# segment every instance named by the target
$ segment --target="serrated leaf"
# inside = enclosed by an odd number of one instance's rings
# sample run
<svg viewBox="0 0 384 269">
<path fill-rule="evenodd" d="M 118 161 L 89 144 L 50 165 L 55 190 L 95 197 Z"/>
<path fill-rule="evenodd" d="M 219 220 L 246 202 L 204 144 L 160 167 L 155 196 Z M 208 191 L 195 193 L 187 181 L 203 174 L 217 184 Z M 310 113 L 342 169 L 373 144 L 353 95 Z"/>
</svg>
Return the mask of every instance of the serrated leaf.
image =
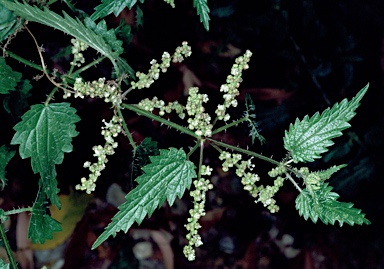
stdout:
<svg viewBox="0 0 384 269">
<path fill-rule="evenodd" d="M 112 13 L 117 17 L 123 10 L 123 9 L 127 7 L 130 9 L 136 4 L 137 0 L 102 0 L 101 4 L 95 7 L 95 12 L 89 17 L 93 20 L 96 20 L 100 18 L 103 18 Z"/>
<path fill-rule="evenodd" d="M 360 105 L 360 101 L 366 92 L 370 84 L 367 84 L 363 89 L 359 91 L 355 97 L 350 102 L 346 98 L 339 103 L 336 103 L 332 108 L 328 108 L 321 114 L 317 112 L 310 118 L 306 115 L 303 120 L 296 119 L 295 123 L 290 125 L 289 131 L 285 131 L 284 146 L 291 154 L 294 162 L 301 162 L 314 161 L 314 159 L 320 158 L 320 154 L 328 151 L 328 147 L 332 146 L 334 143 L 331 139 L 341 136 L 343 130 L 351 126 L 348 122 L 354 117 L 356 108 Z"/>
<path fill-rule="evenodd" d="M 107 41 L 90 29 L 85 26 L 77 17 L 76 20 L 63 11 L 63 16 L 60 15 L 46 8 L 42 10 L 35 6 L 31 6 L 26 3 L 13 2 L 5 0 L 0 0 L 0 4 L 13 11 L 19 16 L 33 22 L 37 22 L 59 30 L 81 40 L 100 53 L 110 59 L 115 69 L 118 76 L 119 76 L 125 71 L 120 69 L 120 66 L 117 64 L 120 58 L 121 50 L 116 51 Z"/>
<path fill-rule="evenodd" d="M 265 138 L 259 133 L 258 126 L 257 122 L 254 120 L 252 120 L 256 118 L 256 115 L 252 113 L 256 112 L 255 111 L 255 106 L 252 100 L 250 95 L 247 93 L 245 96 L 245 104 L 246 106 L 245 117 L 249 118 L 248 119 L 248 127 L 250 128 L 250 132 L 249 136 L 251 136 L 252 142 L 253 145 L 256 137 L 257 137 L 262 145 L 265 141 Z"/>
<path fill-rule="evenodd" d="M 346 164 L 342 164 L 344 165 L 333 166 L 325 170 L 317 172 L 321 180 L 324 180 L 322 181 L 329 179 L 333 174 L 337 172 L 341 169 L 347 166 Z"/>
<path fill-rule="evenodd" d="M 26 158 L 31 157 L 31 163 L 34 173 L 43 173 L 52 165 L 62 163 L 64 156 L 64 152 L 68 153 L 72 151 L 72 146 L 71 142 L 73 137 L 77 136 L 78 133 L 75 129 L 75 123 L 81 119 L 75 114 L 76 110 L 71 107 L 69 103 L 58 103 L 54 104 L 50 104 L 46 106 L 41 104 L 33 105 L 22 117 L 22 121 L 14 126 L 15 134 L 10 144 L 20 144 L 19 153 L 22 158 Z"/>
<path fill-rule="evenodd" d="M 117 39 L 116 36 L 115 31 L 112 29 L 108 30 L 107 27 L 105 20 L 102 20 L 97 24 L 92 20 L 89 17 L 84 20 L 85 26 L 95 32 L 96 34 L 100 36 L 111 46 L 112 50 L 119 54 L 123 53 L 124 50 L 122 46 L 122 41 Z"/>
<path fill-rule="evenodd" d="M 17 20 L 15 14 L 11 11 L 5 7 L 0 4 L 0 43 L 5 40 L 11 35 L 15 33 L 18 28 L 21 28 L 24 22 L 23 20 Z"/>
<path fill-rule="evenodd" d="M 7 146 L 3 145 L 0 148 L 0 190 L 4 190 L 3 189 L 6 184 L 5 171 L 6 173 L 5 168 L 10 160 L 12 159 L 16 152 L 12 150 L 9 150 Z"/>
<path fill-rule="evenodd" d="M 135 11 L 136 17 L 135 15 L 136 21 L 136 26 L 137 28 L 142 27 L 143 27 L 144 20 L 143 16 L 143 12 L 139 6 L 136 7 L 136 13 Z"/>
<path fill-rule="evenodd" d="M 312 194 L 306 189 L 301 192 L 296 199 L 296 208 L 298 211 L 300 216 L 303 216 L 306 221 L 309 217 L 315 224 L 319 218 L 323 223 L 335 225 L 334 224 L 337 220 L 341 226 L 345 223 L 352 225 L 356 224 L 360 225 L 365 224 L 370 224 L 369 220 L 365 218 L 365 214 L 360 212 L 361 210 L 354 208 L 352 203 L 347 203 L 336 201 L 340 196 L 336 193 L 331 191 L 333 188 L 326 183 L 322 183 L 319 190 L 314 190 Z"/>
<path fill-rule="evenodd" d="M 115 236 L 117 232 L 121 231 L 127 232 L 134 222 L 140 224 L 146 215 L 151 215 L 155 209 L 159 207 L 167 200 L 170 206 L 173 204 L 177 196 L 180 197 L 183 195 L 185 190 L 190 188 L 192 181 L 196 176 L 194 164 L 186 159 L 186 154 L 182 149 L 178 150 L 173 147 L 168 150 L 160 150 L 160 155 L 151 157 L 151 163 L 143 167 L 144 174 L 136 179 L 138 186 L 126 196 L 126 202 L 118 207 L 119 211 L 112 219 L 112 221 L 105 230 L 98 238 L 91 248 L 94 249 L 111 236 Z"/>
<path fill-rule="evenodd" d="M 50 201 L 53 205 L 57 206 L 58 209 L 61 209 L 61 204 L 60 200 L 58 196 L 59 191 L 58 184 L 56 177 L 57 175 L 56 170 L 54 165 L 52 165 L 48 167 L 47 168 L 44 172 L 40 172 L 41 176 L 39 183 L 41 189 L 46 195 Z"/>
<path fill-rule="evenodd" d="M 196 8 L 197 12 L 197 13 L 200 17 L 200 22 L 202 22 L 206 30 L 209 31 L 209 21 L 210 19 L 209 14 L 210 10 L 207 4 L 207 0 L 193 0 L 193 6 Z"/>
<path fill-rule="evenodd" d="M 21 80 L 22 74 L 18 72 L 12 70 L 6 63 L 4 58 L 0 57 L 0 94 L 8 94 L 9 92 L 14 90 L 18 82 Z"/>
<path fill-rule="evenodd" d="M 132 170 L 133 178 L 133 179 L 141 175 L 143 171 L 140 169 L 149 163 L 150 161 L 150 156 L 155 156 L 159 154 L 159 152 L 156 141 L 152 141 L 150 137 L 146 137 L 142 142 L 136 149 L 134 153 L 134 161 Z"/>
<path fill-rule="evenodd" d="M 4 108 L 11 116 L 16 123 L 20 120 L 21 116 L 25 111 L 25 110 L 28 106 L 28 103 L 27 98 L 31 96 L 30 92 L 29 92 L 32 88 L 32 86 L 29 81 L 30 80 L 25 79 L 18 83 L 16 87 L 16 90 L 11 92 L 4 98 L 3 103 Z"/>
<path fill-rule="evenodd" d="M 28 231 L 28 236 L 34 244 L 38 242 L 42 244 L 47 240 L 51 240 L 53 237 L 53 232 L 59 232 L 62 230 L 61 225 L 59 222 L 49 216 L 46 211 L 47 210 L 47 206 L 45 194 L 39 193 L 37 199 L 33 205 L 29 228 Z"/>
</svg>

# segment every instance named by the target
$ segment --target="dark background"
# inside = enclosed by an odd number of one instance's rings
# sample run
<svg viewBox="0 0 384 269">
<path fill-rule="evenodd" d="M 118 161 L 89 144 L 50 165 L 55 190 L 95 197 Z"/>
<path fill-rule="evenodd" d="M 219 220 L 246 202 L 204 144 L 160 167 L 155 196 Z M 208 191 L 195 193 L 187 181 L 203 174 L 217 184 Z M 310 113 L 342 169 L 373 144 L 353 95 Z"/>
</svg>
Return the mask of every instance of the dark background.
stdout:
<svg viewBox="0 0 384 269">
<path fill-rule="evenodd" d="M 177 267 L 185 268 L 384 268 L 383 203 L 382 195 L 383 185 L 380 170 L 383 163 L 382 151 L 384 130 L 383 120 L 384 24 L 384 2 L 379 0 L 363 1 L 359 0 L 333 1 L 303 0 L 221 1 L 213 0 L 208 2 L 211 11 L 210 32 L 205 31 L 190 1 L 177 0 L 175 9 L 161 1 L 148 0 L 140 6 L 144 15 L 143 26 L 135 27 L 134 13 L 126 11 L 118 20 L 111 16 L 105 18 L 111 27 L 117 27 L 120 18 L 132 24 L 133 40 L 130 44 L 124 42 L 125 50 L 123 55 L 134 70 L 147 72 L 151 58 L 160 59 L 163 51 L 171 52 L 185 40 L 192 46 L 192 56 L 184 62 L 202 82 L 201 91 L 209 94 L 213 111 L 221 97 L 219 88 L 225 81 L 235 57 L 230 48 L 237 48 L 243 54 L 247 48 L 253 52 L 249 70 L 244 72 L 239 107 L 231 111 L 234 120 L 243 114 L 245 93 L 250 93 L 255 103 L 260 132 L 266 139 L 266 144 L 256 143 L 249 148 L 280 161 L 285 155 L 282 138 L 285 131 L 296 118 L 322 110 L 345 98 L 351 98 L 369 82 L 370 87 L 351 123 L 352 127 L 346 130 L 343 137 L 335 139 L 336 144 L 325 154 L 323 159 L 309 164 L 311 170 L 317 170 L 344 163 L 349 165 L 331 178 L 330 183 L 340 195 L 340 200 L 352 202 L 365 213 L 372 224 L 368 226 L 328 226 L 303 220 L 295 211 L 294 202 L 298 192 L 287 182 L 276 198 L 282 210 L 272 216 L 259 204 L 255 204 L 242 187 L 234 174 L 221 174 L 216 152 L 210 148 L 206 151 L 207 160 L 216 168 L 215 187 L 207 201 L 207 211 L 222 209 L 222 213 L 209 224 L 202 234 L 204 241 L 195 263 L 187 263 L 182 256 L 179 238 L 184 235 L 185 212 L 178 215 L 175 208 L 164 208 L 145 222 L 143 227 L 169 230 L 174 237 L 173 243 Z M 82 168 L 83 161 L 92 159 L 92 146 L 103 142 L 100 133 L 101 119 L 112 117 L 111 109 L 100 100 L 70 100 L 81 118 L 76 129 L 81 133 L 73 140 L 74 152 L 65 155 L 64 163 L 57 167 L 60 188 L 65 194 L 88 172 Z M 29 160 L 22 160 L 16 155 L 7 168 L 8 186 L 1 195 L 7 199 L 9 208 L 30 204 L 35 198 L 38 177 L 31 172 Z M 107 187 L 113 182 L 118 182 L 126 192 L 134 185 L 130 177 L 131 149 L 125 138 L 119 137 L 120 146 L 100 178 L 94 197 L 104 200 Z M 187 150 L 194 142 L 183 135 L 126 112 L 128 126 L 138 142 L 148 136 L 158 142 L 159 148 L 182 147 Z M 168 101 L 178 100 L 185 103 L 182 75 L 175 65 L 149 89 L 132 92 L 127 102 L 135 103 L 145 97 L 157 96 Z M 45 56 L 48 66 L 68 70 L 68 60 L 52 61 L 52 56 L 69 44 L 69 36 L 31 22 L 29 26 L 46 50 Z M 6 62 L 33 82 L 32 96 L 28 98 L 29 104 L 42 103 L 52 87 L 46 80 L 32 81 L 32 77 L 40 73 L 8 58 Z M 8 49 L 37 64 L 39 59 L 31 37 L 24 31 L 14 39 Z M 271 227 L 277 227 L 280 235 L 289 234 L 295 238 L 294 246 L 302 252 L 294 259 L 286 258 L 268 234 Z M 0 107 L 0 144 L 9 144 L 14 132 L 12 128 L 19 119 L 15 114 L 11 117 Z M 251 144 L 246 126 L 240 126 L 217 138 L 244 147 Z M 101 76 L 110 77 L 110 64 L 104 62 L 83 75 L 87 79 L 96 79 Z M 265 180 L 271 167 L 255 159 L 255 171 Z M 96 4 L 92 1 L 79 1 L 75 6 L 90 14 Z M 178 227 L 172 230 L 165 216 L 169 217 Z M 186 196 L 180 203 L 187 207 L 192 204 Z M 239 260 L 248 261 L 250 267 L 239 267 Z M 57 3 L 51 9 L 60 12 L 63 6 Z M 90 49 L 85 55 L 89 59 L 96 56 Z M 63 101 L 58 94 L 55 101 Z"/>
</svg>

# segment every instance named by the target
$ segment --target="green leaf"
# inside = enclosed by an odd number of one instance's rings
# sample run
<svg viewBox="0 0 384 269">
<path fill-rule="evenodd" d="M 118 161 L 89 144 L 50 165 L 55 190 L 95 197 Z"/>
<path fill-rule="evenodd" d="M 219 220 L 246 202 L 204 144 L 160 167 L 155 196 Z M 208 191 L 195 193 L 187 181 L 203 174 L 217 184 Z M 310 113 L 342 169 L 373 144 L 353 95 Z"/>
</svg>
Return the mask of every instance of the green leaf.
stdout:
<svg viewBox="0 0 384 269">
<path fill-rule="evenodd" d="M 122 53 L 123 49 L 113 47 L 107 42 L 111 41 L 114 45 L 118 44 L 112 40 L 106 40 L 91 29 L 87 28 L 77 17 L 76 20 L 63 11 L 64 17 L 46 8 L 42 10 L 35 6 L 31 6 L 26 3 L 21 3 L 4 0 L 0 0 L 0 4 L 13 11 L 19 16 L 28 20 L 40 23 L 62 31 L 84 42 L 101 54 L 109 58 L 116 70 L 117 75 L 120 76 L 124 72 L 118 64 L 120 59 L 119 55 Z"/>
<path fill-rule="evenodd" d="M 18 82 L 21 80 L 22 74 L 18 72 L 13 71 L 6 63 L 4 58 L 0 57 L 0 94 L 8 94 L 9 92 L 14 90 Z"/>
<path fill-rule="evenodd" d="M 136 4 L 137 0 L 102 0 L 101 4 L 95 7 L 95 12 L 89 17 L 93 20 L 96 20 L 100 18 L 103 18 L 112 13 L 117 17 L 123 10 L 126 6 L 130 9 Z"/>
<path fill-rule="evenodd" d="M 6 184 L 5 171 L 6 173 L 5 168 L 10 160 L 12 159 L 16 152 L 15 151 L 11 151 L 4 145 L 3 144 L 0 148 L 0 190 L 4 190 L 3 189 Z"/>
<path fill-rule="evenodd" d="M 337 172 L 341 169 L 347 166 L 346 164 L 342 164 L 344 165 L 340 165 L 336 166 L 336 165 L 331 167 L 326 170 L 320 171 L 316 173 L 319 175 L 320 179 L 324 181 L 325 180 L 329 179 L 333 174 Z"/>
<path fill-rule="evenodd" d="M 312 194 L 306 189 L 303 190 L 296 199 L 296 208 L 298 211 L 300 216 L 303 216 L 306 221 L 309 217 L 315 224 L 319 218 L 323 223 L 334 225 L 337 220 L 341 228 L 344 222 L 352 226 L 356 224 L 360 225 L 365 224 L 370 224 L 369 220 L 365 218 L 365 214 L 360 212 L 361 210 L 354 208 L 352 203 L 346 203 L 337 201 L 339 194 L 330 191 L 334 188 L 325 183 L 321 183 L 319 190 L 314 190 Z"/>
<path fill-rule="evenodd" d="M 246 111 L 244 116 L 247 118 L 248 118 L 248 127 L 250 128 L 250 132 L 249 137 L 250 135 L 252 139 L 252 143 L 253 145 L 256 137 L 257 137 L 262 145 L 265 141 L 265 138 L 259 133 L 258 126 L 257 122 L 255 120 L 251 120 L 256 118 L 256 115 L 254 114 L 255 108 L 255 106 L 251 98 L 251 97 L 248 93 L 245 95 L 245 99 Z"/>
<path fill-rule="evenodd" d="M 46 201 L 46 197 L 44 193 L 39 193 L 37 199 L 33 205 L 29 228 L 28 231 L 28 238 L 30 238 L 34 244 L 38 242 L 44 245 L 45 240 L 52 240 L 53 236 L 53 232 L 59 232 L 62 230 L 61 225 L 59 222 L 49 216 L 46 211 L 48 204 Z"/>
<path fill-rule="evenodd" d="M 77 136 L 78 133 L 75 129 L 75 123 L 81 119 L 75 114 L 76 110 L 70 107 L 70 103 L 58 103 L 45 106 L 41 104 L 33 105 L 22 117 L 22 121 L 14 126 L 15 134 L 10 144 L 20 144 L 19 153 L 22 158 L 26 158 L 31 157 L 31 163 L 34 173 L 45 173 L 51 165 L 62 163 L 64 156 L 64 152 L 72 152 L 72 146 L 71 142 L 73 137 Z"/>
<path fill-rule="evenodd" d="M 143 12 L 139 6 L 137 6 L 136 9 L 136 26 L 137 28 L 142 27 L 143 27 L 144 20 L 143 16 Z"/>
<path fill-rule="evenodd" d="M 126 42 L 127 45 L 130 44 L 133 38 L 133 35 L 131 30 L 131 26 L 128 24 L 122 19 L 120 22 L 119 26 L 115 29 L 117 35 Z"/>
<path fill-rule="evenodd" d="M 21 28 L 24 22 L 23 20 L 17 20 L 16 17 L 13 12 L 8 9 L 0 4 L 0 43 L 5 40 L 11 35 L 15 33 L 17 29 Z"/>
<path fill-rule="evenodd" d="M 3 101 L 3 105 L 5 110 L 9 113 L 15 122 L 18 122 L 28 106 L 28 102 L 27 98 L 31 96 L 30 90 L 32 89 L 32 85 L 31 85 L 29 80 L 25 79 L 18 83 L 16 87 L 16 90 L 11 92 L 7 95 L 5 97 Z"/>
<path fill-rule="evenodd" d="M 7 264 L 6 265 L 2 259 L 0 259 L 0 269 L 10 269 L 10 264 L 9 263 Z"/>
<path fill-rule="evenodd" d="M 147 214 L 150 216 L 156 208 L 161 206 L 166 199 L 171 206 L 173 204 L 177 196 L 180 197 L 184 194 L 185 189 L 189 189 L 192 183 L 192 179 L 196 177 L 195 168 L 194 164 L 186 159 L 186 154 L 182 149 L 178 150 L 173 147 L 168 150 L 160 150 L 160 155 L 151 157 L 151 163 L 143 167 L 144 174 L 136 179 L 138 186 L 126 196 L 126 202 L 118 207 L 119 211 L 112 219 L 112 221 L 105 230 L 98 238 L 91 248 L 94 249 L 111 236 L 122 230 L 126 233 L 135 221 L 140 224 Z"/>
<path fill-rule="evenodd" d="M 193 0 L 193 6 L 196 8 L 197 12 L 197 13 L 200 17 L 200 22 L 202 22 L 206 30 L 209 31 L 209 19 L 210 21 L 209 14 L 210 10 L 207 4 L 207 0 Z"/>
<path fill-rule="evenodd" d="M 135 178 L 141 175 L 143 171 L 140 169 L 149 163 L 150 161 L 150 156 L 154 156 L 159 154 L 159 152 L 156 141 L 152 141 L 150 137 L 146 137 L 142 142 L 136 149 L 134 155 L 134 161 L 132 171 L 133 177 L 131 178 Z"/>
<path fill-rule="evenodd" d="M 320 158 L 320 154 L 328 151 L 328 147 L 332 146 L 334 143 L 331 139 L 341 136 L 343 130 L 350 127 L 349 121 L 354 117 L 356 108 L 360 105 L 360 101 L 368 89 L 369 83 L 363 89 L 359 91 L 355 97 L 350 102 L 346 98 L 339 103 L 336 103 L 332 108 L 328 108 L 320 115 L 319 111 L 310 118 L 306 115 L 302 121 L 296 119 L 295 123 L 290 125 L 289 131 L 285 131 L 284 146 L 291 154 L 294 162 L 301 162 L 314 161 L 314 159 Z"/>
<path fill-rule="evenodd" d="M 51 165 L 43 172 L 40 173 L 41 177 L 39 181 L 39 185 L 43 191 L 49 199 L 53 205 L 57 206 L 58 209 L 61 209 L 61 204 L 60 200 L 58 196 L 59 191 L 58 184 L 56 177 L 56 173 L 55 166 Z"/>
</svg>

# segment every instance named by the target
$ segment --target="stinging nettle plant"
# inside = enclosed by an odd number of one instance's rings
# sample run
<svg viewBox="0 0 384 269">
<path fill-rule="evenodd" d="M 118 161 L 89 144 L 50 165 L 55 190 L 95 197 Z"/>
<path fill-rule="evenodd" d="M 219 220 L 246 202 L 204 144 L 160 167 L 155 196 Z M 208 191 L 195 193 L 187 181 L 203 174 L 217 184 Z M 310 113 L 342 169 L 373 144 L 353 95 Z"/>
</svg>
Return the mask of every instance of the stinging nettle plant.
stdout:
<svg viewBox="0 0 384 269">
<path fill-rule="evenodd" d="M 0 57 L 0 94 L 9 95 L 13 92 L 19 92 L 21 101 L 31 94 L 34 84 L 23 78 L 22 74 L 14 70 L 7 64 L 12 58 L 42 72 L 53 85 L 44 103 L 31 105 L 14 127 L 15 134 L 9 144 L 18 146 L 20 158 L 30 158 L 33 172 L 40 175 L 38 195 L 32 206 L 8 211 L 0 210 L 0 218 L 2 223 L 11 215 L 26 211 L 32 213 L 28 234 L 33 243 L 42 243 L 52 238 L 52 233 L 62 230 L 60 224 L 46 213 L 46 202 L 50 203 L 60 208 L 58 183 L 56 179 L 56 166 L 63 162 L 65 154 L 72 151 L 72 139 L 77 136 L 76 124 L 81 119 L 69 102 L 74 98 L 100 98 L 110 105 L 114 115 L 110 120 L 104 119 L 101 133 L 106 143 L 93 147 L 95 161 L 86 161 L 83 166 L 89 170 L 89 176 L 80 179 L 75 189 L 91 193 L 97 188 L 97 180 L 107 166 L 108 156 L 113 155 L 118 145 L 115 138 L 119 135 L 125 135 L 133 149 L 132 174 L 138 185 L 126 195 L 126 202 L 118 207 L 118 212 L 92 246 L 93 249 L 122 230 L 125 234 L 135 222 L 139 224 L 167 201 L 171 206 L 177 197 L 181 198 L 188 189 L 193 202 L 186 225 L 188 243 L 183 251 L 188 260 L 195 260 L 195 248 L 203 244 L 199 231 L 199 220 L 205 213 L 206 192 L 214 187 L 209 178 L 213 169 L 209 163 L 203 163 L 205 147 L 210 146 L 214 148 L 225 172 L 233 169 L 247 192 L 253 197 L 256 203 L 260 203 L 273 213 L 279 210 L 274 196 L 287 180 L 297 189 L 296 210 L 305 220 L 310 219 L 315 223 L 319 220 L 326 224 L 370 224 L 363 213 L 352 204 L 338 201 L 339 195 L 333 191 L 327 180 L 346 165 L 333 166 L 321 171 L 311 171 L 306 164 L 321 158 L 334 143 L 333 139 L 342 135 L 342 131 L 350 127 L 350 122 L 368 88 L 368 84 L 350 100 L 345 99 L 322 112 L 296 120 L 285 132 L 283 140 L 287 156 L 282 160 L 275 160 L 255 152 L 216 140 L 213 136 L 246 122 L 253 144 L 257 139 L 262 143 L 268 143 L 258 130 L 255 113 L 255 106 L 248 94 L 245 99 L 245 110 L 241 119 L 232 119 L 230 108 L 238 107 L 239 86 L 242 81 L 242 72 L 248 69 L 252 53 L 248 50 L 236 59 L 225 82 L 220 88 L 222 99 L 212 114 L 207 113 L 206 105 L 210 101 L 208 95 L 201 93 L 197 87 L 190 87 L 185 105 L 176 101 L 166 103 L 155 96 L 144 99 L 136 104 L 129 103 L 130 97 L 136 91 L 150 87 L 173 63 L 180 63 L 193 52 L 186 41 L 171 54 L 164 51 L 160 61 L 152 60 L 148 73 L 134 72 L 122 56 L 123 50 L 122 43 L 117 36 L 118 29 L 108 29 L 104 17 L 112 13 L 117 16 L 125 7 L 132 8 L 137 1 L 106 0 L 96 7 L 94 13 L 81 19 L 72 17 L 63 11 L 63 16 L 48 9 L 45 2 L 38 6 L 6 0 L 0 0 L 0 14 L 5 14 L 0 30 L 4 57 Z M 188 145 L 189 151 L 172 147 L 158 150 L 155 142 L 145 139 L 140 145 L 136 144 L 126 123 L 127 110 L 165 125 L 193 138 L 195 144 Z M 60 73 L 45 65 L 43 50 L 27 26 L 28 21 L 42 24 L 51 27 L 71 36 L 71 50 L 73 57 L 68 72 Z M 11 40 L 17 43 L 17 33 L 22 29 L 28 31 L 34 41 L 41 60 L 41 65 L 34 64 L 6 49 Z M 89 82 L 82 77 L 82 73 L 104 60 L 109 60 L 113 67 L 114 81 L 103 77 Z M 6 188 L 5 167 L 17 152 L 5 144 L 0 149 L 0 188 Z M 194 0 L 193 4 L 205 28 L 209 29 L 209 9 L 205 0 Z M 266 175 L 260 175 L 255 171 L 254 158 L 271 163 L 275 167 Z M 8 253 L 11 267 L 17 267 L 1 224 L 1 236 Z M 88 62 L 82 52 L 93 48 L 100 58 Z M 169 113 L 175 113 L 185 124 L 176 123 L 168 119 Z M 270 177 L 272 185 L 264 186 L 259 183 L 261 177 Z M 54 102 L 54 96 L 62 95 L 68 102 Z M 149 157 L 150 162 L 143 162 L 146 152 L 159 153 Z M 198 154 L 198 164 L 190 161 L 191 154 Z M 75 7 L 67 1 L 63 1 L 75 12 Z M 173 1 L 164 1 L 173 6 Z"/>
</svg>

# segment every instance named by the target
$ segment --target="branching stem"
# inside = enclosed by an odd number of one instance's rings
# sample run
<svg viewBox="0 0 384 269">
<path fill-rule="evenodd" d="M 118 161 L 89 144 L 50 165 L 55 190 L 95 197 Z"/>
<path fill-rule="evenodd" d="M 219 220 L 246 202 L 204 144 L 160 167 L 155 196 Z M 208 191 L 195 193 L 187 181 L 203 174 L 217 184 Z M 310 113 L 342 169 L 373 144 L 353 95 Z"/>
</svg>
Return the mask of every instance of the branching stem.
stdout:
<svg viewBox="0 0 384 269">
<path fill-rule="evenodd" d="M 225 130 L 229 128 L 237 125 L 243 122 L 248 120 L 248 117 L 244 117 L 231 123 L 225 125 L 221 127 L 214 130 L 213 130 L 212 134 L 215 134 Z"/>
<path fill-rule="evenodd" d="M 125 133 L 130 143 L 133 148 L 134 151 L 136 151 L 137 146 L 133 139 L 133 138 L 128 128 L 121 111 L 120 108 L 117 108 L 117 111 L 120 118 L 124 120 L 122 120 L 122 125 Z"/>
<path fill-rule="evenodd" d="M 215 144 L 222 147 L 228 148 L 232 150 L 246 154 L 271 163 L 276 165 L 280 165 L 280 162 L 277 161 L 273 159 L 257 153 L 247 150 L 234 146 L 209 138 L 207 138 L 207 140 L 214 144 Z"/>
<path fill-rule="evenodd" d="M 187 134 L 195 138 L 200 140 L 202 138 L 194 132 L 186 128 L 175 123 L 160 117 L 140 108 L 136 105 L 128 104 L 121 104 L 121 107 L 123 107 L 128 109 L 138 114 L 146 117 L 161 123 L 175 129 Z"/>
</svg>

